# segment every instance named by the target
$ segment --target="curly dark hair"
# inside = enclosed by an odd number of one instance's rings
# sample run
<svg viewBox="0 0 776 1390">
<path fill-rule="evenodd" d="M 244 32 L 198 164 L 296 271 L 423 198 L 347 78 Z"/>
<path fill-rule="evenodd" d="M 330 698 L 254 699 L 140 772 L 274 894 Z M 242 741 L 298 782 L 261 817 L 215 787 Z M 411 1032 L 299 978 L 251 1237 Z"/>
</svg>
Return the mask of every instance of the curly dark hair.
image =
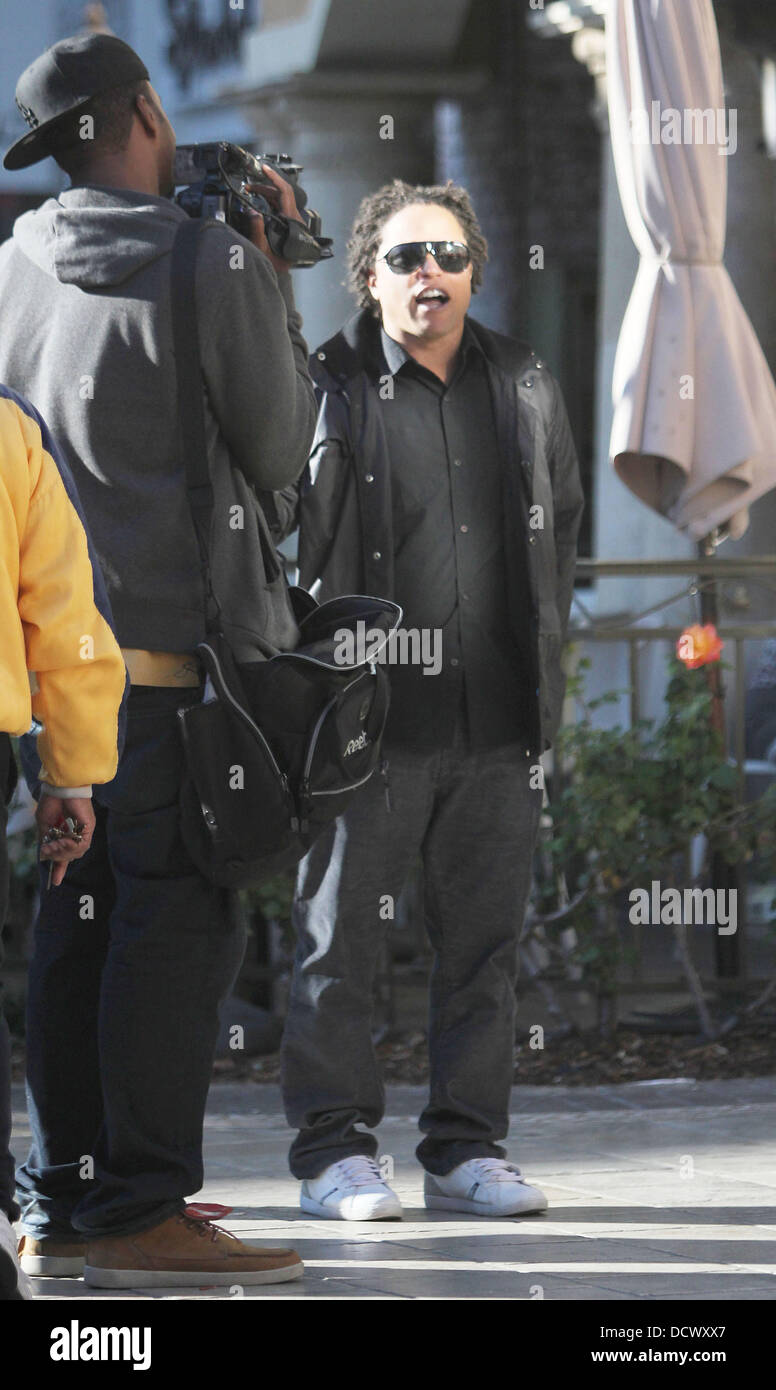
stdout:
<svg viewBox="0 0 776 1390">
<path fill-rule="evenodd" d="M 368 291 L 367 276 L 373 270 L 384 224 L 401 208 L 419 204 L 436 204 L 446 208 L 456 217 L 462 228 L 472 256 L 472 292 L 476 293 L 482 282 L 483 269 L 487 259 L 487 245 L 468 193 L 464 188 L 449 181 L 444 185 L 413 185 L 396 179 L 363 199 L 358 209 L 348 245 L 348 285 L 362 308 L 368 308 L 379 317 L 379 306 Z"/>
</svg>

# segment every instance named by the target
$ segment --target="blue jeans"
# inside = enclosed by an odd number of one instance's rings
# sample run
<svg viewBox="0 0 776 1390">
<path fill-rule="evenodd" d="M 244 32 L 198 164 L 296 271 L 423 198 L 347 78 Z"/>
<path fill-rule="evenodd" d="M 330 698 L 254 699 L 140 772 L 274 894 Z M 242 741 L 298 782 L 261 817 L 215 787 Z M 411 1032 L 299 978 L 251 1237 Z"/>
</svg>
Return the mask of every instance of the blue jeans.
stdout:
<svg viewBox="0 0 776 1390">
<path fill-rule="evenodd" d="M 175 710 L 202 698 L 200 689 L 133 687 L 129 698 L 126 745 L 116 779 L 95 791 L 97 823 L 91 850 L 69 866 L 62 886 L 47 891 L 41 875 L 42 906 L 35 931 L 28 995 L 28 1103 L 33 1138 L 29 1157 L 16 1174 L 25 1232 L 61 1240 L 138 1232 L 166 1219 L 203 1185 L 202 1126 L 218 1028 L 218 1007 L 234 981 L 244 950 L 244 935 L 228 892 L 214 887 L 197 871 L 181 840 L 177 807 L 183 757 Z"/>
</svg>

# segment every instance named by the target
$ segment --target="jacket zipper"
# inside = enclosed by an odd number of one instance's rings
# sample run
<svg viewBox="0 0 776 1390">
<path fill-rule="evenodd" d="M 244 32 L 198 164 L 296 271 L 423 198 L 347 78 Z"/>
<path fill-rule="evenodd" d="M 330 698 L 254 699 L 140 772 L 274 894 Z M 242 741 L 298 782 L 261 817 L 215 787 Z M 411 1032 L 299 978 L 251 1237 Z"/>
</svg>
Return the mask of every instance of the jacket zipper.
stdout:
<svg viewBox="0 0 776 1390">
<path fill-rule="evenodd" d="M 198 796 L 203 818 L 208 828 L 213 836 L 218 832 L 219 828 L 217 819 L 211 807 Z M 178 715 L 181 725 L 182 732 L 185 745 L 190 751 L 190 741 L 188 729 L 184 718 L 185 710 L 179 710 Z"/>
</svg>

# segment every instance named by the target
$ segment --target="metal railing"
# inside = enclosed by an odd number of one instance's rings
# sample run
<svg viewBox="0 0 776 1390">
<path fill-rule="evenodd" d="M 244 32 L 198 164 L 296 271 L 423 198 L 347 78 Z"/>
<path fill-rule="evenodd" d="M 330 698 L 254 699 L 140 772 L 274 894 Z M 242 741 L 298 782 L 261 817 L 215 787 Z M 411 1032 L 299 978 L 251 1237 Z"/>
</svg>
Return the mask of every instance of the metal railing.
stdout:
<svg viewBox="0 0 776 1390">
<path fill-rule="evenodd" d="M 776 582 L 776 555 L 730 559 L 698 557 L 679 560 L 610 560 L 580 559 L 577 564 L 577 577 L 583 579 L 690 576 L 696 580 L 685 592 L 662 601 L 656 608 L 664 607 L 701 593 L 704 584 L 715 584 L 720 580 L 768 575 Z M 640 643 L 675 641 L 679 634 L 677 624 L 658 626 L 637 626 L 642 614 L 624 622 L 607 618 L 597 619 L 585 626 L 575 625 L 569 628 L 568 641 L 626 642 L 628 649 L 631 724 L 635 724 L 640 716 L 638 647 Z M 723 642 L 734 645 L 733 716 L 732 752 L 737 765 L 739 794 L 743 796 L 746 776 L 745 723 L 745 680 L 744 643 L 749 640 L 776 639 L 776 622 L 733 623 L 725 621 L 717 624 L 717 632 Z"/>
<path fill-rule="evenodd" d="M 640 719 L 639 650 L 644 643 L 675 642 L 685 623 L 640 626 L 644 618 L 689 598 L 701 599 L 701 621 L 708 621 L 708 594 L 711 589 L 716 600 L 716 584 L 729 579 L 754 579 L 767 575 L 773 582 L 776 611 L 776 556 L 758 556 L 723 559 L 715 556 L 659 560 L 613 560 L 579 559 L 577 566 L 577 579 L 692 577 L 692 582 L 685 590 L 627 618 L 593 617 L 584 625 L 569 626 L 568 642 L 625 643 L 628 649 L 629 690 L 628 694 L 631 725 Z M 770 765 L 747 759 L 745 716 L 746 695 L 745 642 L 776 639 L 776 622 L 731 622 L 725 620 L 716 622 L 718 635 L 727 646 L 733 648 L 733 678 L 730 698 L 725 699 L 726 725 L 731 733 L 729 754 L 735 761 L 737 772 L 737 799 L 742 804 L 747 796 L 747 775 L 754 772 L 767 773 Z M 744 911 L 740 919 L 740 935 L 720 940 L 717 951 L 717 977 L 732 980 L 740 977 L 746 915 Z M 745 900 L 746 888 L 740 871 L 741 899 Z M 776 778 L 776 764 L 771 771 Z"/>
</svg>

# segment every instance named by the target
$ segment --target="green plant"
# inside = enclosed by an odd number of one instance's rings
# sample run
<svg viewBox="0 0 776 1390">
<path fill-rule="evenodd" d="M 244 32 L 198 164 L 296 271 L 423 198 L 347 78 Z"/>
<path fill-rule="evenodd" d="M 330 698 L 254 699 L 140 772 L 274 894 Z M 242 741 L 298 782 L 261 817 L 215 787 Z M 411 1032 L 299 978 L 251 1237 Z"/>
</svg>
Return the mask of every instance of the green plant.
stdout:
<svg viewBox="0 0 776 1390">
<path fill-rule="evenodd" d="M 595 728 L 592 717 L 597 709 L 618 699 L 616 691 L 586 701 L 583 678 L 591 663 L 584 659 L 569 682 L 569 693 L 577 700 L 578 721 L 560 731 L 556 755 L 564 769 L 563 786 L 549 807 L 551 829 L 546 847 L 558 882 L 562 875 L 569 887 L 570 906 L 557 912 L 552 887 L 545 885 L 540 919 L 574 926 L 579 941 L 578 958 L 598 995 L 600 1030 L 609 1031 L 615 1022 L 617 981 L 624 950 L 619 921 L 622 900 L 632 888 L 644 888 L 657 879 L 663 886 L 686 886 L 691 843 L 701 834 L 706 840 L 706 861 L 717 850 L 730 864 L 758 858 L 761 872 L 776 877 L 776 785 L 757 802 L 742 804 L 737 797 L 737 771 L 724 757 L 722 736 L 712 723 L 712 695 L 703 671 L 688 669 L 672 656 L 669 666 L 665 716 L 660 722 L 641 720 L 633 728 Z M 712 1030 L 687 946 L 684 920 L 676 923 L 677 943 L 705 1032 Z"/>
<path fill-rule="evenodd" d="M 291 871 L 278 873 L 259 886 L 245 891 L 244 896 L 245 904 L 249 910 L 259 908 L 267 921 L 275 920 L 283 924 L 290 920 L 295 880 L 295 876 Z"/>
</svg>

